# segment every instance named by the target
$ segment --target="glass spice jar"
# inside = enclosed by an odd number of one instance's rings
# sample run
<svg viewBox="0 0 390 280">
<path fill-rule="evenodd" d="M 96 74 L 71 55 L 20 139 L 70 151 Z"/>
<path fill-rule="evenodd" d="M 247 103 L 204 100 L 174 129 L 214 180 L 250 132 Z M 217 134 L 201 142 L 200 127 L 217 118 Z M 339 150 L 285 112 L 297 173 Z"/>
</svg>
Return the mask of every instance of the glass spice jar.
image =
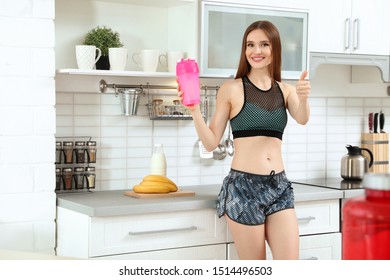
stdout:
<svg viewBox="0 0 390 280">
<path fill-rule="evenodd" d="M 61 170 L 60 168 L 56 168 L 56 185 L 55 190 L 57 191 L 61 190 L 62 182 L 62 177 Z"/>
<path fill-rule="evenodd" d="M 161 104 L 163 104 L 163 100 L 161 99 L 154 99 L 152 102 L 153 106 L 154 114 L 156 117 L 162 116 L 164 113 L 164 106 Z"/>
<path fill-rule="evenodd" d="M 64 163 L 69 164 L 73 163 L 73 150 L 74 148 L 73 141 L 65 141 L 64 140 L 63 145 Z"/>
<path fill-rule="evenodd" d="M 74 183 L 75 189 L 83 189 L 84 187 L 84 168 L 82 167 L 75 167 L 74 170 L 73 176 L 74 180 Z"/>
<path fill-rule="evenodd" d="M 95 187 L 95 182 L 96 176 L 95 171 L 95 167 L 86 167 L 85 170 L 85 176 L 88 190 L 89 189 L 94 189 Z"/>
<path fill-rule="evenodd" d="M 66 190 L 72 190 L 72 181 L 73 173 L 72 168 L 68 167 L 64 168 L 62 168 L 62 173 L 63 185 L 63 189 Z"/>
<path fill-rule="evenodd" d="M 56 147 L 55 160 L 55 164 L 60 164 L 62 161 L 62 142 L 56 141 Z"/>
<path fill-rule="evenodd" d="M 88 163 L 96 163 L 96 156 L 97 150 L 96 145 L 96 141 L 89 141 L 86 143 L 87 159 Z"/>
<path fill-rule="evenodd" d="M 74 150 L 76 159 L 76 163 L 84 163 L 85 161 L 85 141 L 76 141 L 75 144 Z"/>
</svg>

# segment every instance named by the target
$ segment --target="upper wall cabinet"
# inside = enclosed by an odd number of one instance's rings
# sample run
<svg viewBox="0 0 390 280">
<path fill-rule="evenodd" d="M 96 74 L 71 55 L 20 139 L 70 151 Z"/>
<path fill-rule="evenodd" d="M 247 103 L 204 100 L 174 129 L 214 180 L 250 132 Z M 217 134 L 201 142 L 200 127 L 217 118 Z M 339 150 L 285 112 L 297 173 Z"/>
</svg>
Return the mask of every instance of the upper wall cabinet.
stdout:
<svg viewBox="0 0 390 280">
<path fill-rule="evenodd" d="M 310 29 L 309 27 L 310 40 L 309 47 L 311 52 L 343 53 L 347 53 L 371 55 L 390 55 L 390 18 L 389 14 L 390 8 L 390 2 L 387 0 L 374 0 L 369 2 L 362 0 L 322 0 L 320 1 L 310 1 Z"/>
<path fill-rule="evenodd" d="M 131 59 L 133 53 L 137 53 L 144 49 L 156 49 L 162 54 L 172 50 L 183 51 L 187 57 L 197 58 L 198 50 L 198 0 L 74 0 L 55 0 L 56 12 L 55 22 L 56 42 L 55 46 L 56 56 L 56 69 L 77 68 L 75 53 L 75 45 L 82 44 L 86 33 L 97 26 L 107 26 L 118 32 L 121 40 L 128 51 L 128 59 L 125 71 L 142 71 Z M 160 64 L 157 70 L 160 73 L 168 71 Z"/>
<path fill-rule="evenodd" d="M 297 79 L 303 70 L 307 69 L 307 64 L 308 50 L 307 46 L 308 20 L 308 13 L 303 11 L 273 8 L 265 8 L 253 5 L 242 5 L 212 2 L 203 1 L 201 9 L 201 45 L 200 49 L 201 65 L 201 71 L 203 76 L 235 76 L 240 56 L 243 35 L 247 27 L 252 23 L 259 20 L 267 20 L 272 22 L 278 29 L 280 34 L 282 45 L 282 79 Z"/>
</svg>

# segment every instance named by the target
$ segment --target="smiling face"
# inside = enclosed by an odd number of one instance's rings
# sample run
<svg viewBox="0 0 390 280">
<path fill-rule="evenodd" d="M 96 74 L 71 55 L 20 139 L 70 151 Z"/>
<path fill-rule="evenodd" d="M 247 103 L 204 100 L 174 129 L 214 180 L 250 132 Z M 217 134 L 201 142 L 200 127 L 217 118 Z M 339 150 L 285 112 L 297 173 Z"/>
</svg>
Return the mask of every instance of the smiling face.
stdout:
<svg viewBox="0 0 390 280">
<path fill-rule="evenodd" d="M 252 69 L 254 70 L 263 68 L 268 70 L 269 75 L 276 81 L 281 81 L 281 43 L 279 33 L 276 27 L 270 21 L 257 21 L 249 25 L 243 36 L 239 64 L 235 78 L 241 78 L 249 73 Z"/>
<path fill-rule="evenodd" d="M 251 65 L 252 69 L 261 69 L 268 68 L 272 61 L 272 47 L 270 42 L 264 31 L 260 29 L 255 29 L 250 32 L 247 37 L 245 54 L 248 62 Z"/>
</svg>

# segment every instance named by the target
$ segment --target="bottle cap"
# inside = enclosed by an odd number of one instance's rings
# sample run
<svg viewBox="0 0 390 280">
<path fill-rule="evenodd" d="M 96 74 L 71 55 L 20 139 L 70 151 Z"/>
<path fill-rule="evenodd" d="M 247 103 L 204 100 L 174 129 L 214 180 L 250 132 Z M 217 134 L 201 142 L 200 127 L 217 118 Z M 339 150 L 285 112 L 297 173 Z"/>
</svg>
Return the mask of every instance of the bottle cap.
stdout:
<svg viewBox="0 0 390 280">
<path fill-rule="evenodd" d="M 186 59 L 182 58 L 176 65 L 176 75 L 178 76 L 182 74 L 191 73 L 199 73 L 199 70 L 197 62 L 193 59 Z"/>
</svg>

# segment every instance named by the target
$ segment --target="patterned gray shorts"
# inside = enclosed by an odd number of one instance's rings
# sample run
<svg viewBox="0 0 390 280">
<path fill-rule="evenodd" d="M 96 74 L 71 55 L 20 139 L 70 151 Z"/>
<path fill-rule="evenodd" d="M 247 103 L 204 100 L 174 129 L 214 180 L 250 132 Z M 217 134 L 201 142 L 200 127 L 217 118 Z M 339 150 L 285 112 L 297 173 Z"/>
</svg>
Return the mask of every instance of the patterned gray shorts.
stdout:
<svg viewBox="0 0 390 280">
<path fill-rule="evenodd" d="M 291 182 L 288 180 L 284 171 L 277 174 L 273 171 L 268 175 L 260 175 L 248 173 L 231 169 L 229 173 L 225 178 L 220 192 L 218 196 L 217 209 L 218 216 L 221 217 L 225 214 L 231 219 L 239 223 L 247 225 L 260 225 L 264 223 L 267 216 L 284 209 L 294 208 L 294 195 Z"/>
</svg>

